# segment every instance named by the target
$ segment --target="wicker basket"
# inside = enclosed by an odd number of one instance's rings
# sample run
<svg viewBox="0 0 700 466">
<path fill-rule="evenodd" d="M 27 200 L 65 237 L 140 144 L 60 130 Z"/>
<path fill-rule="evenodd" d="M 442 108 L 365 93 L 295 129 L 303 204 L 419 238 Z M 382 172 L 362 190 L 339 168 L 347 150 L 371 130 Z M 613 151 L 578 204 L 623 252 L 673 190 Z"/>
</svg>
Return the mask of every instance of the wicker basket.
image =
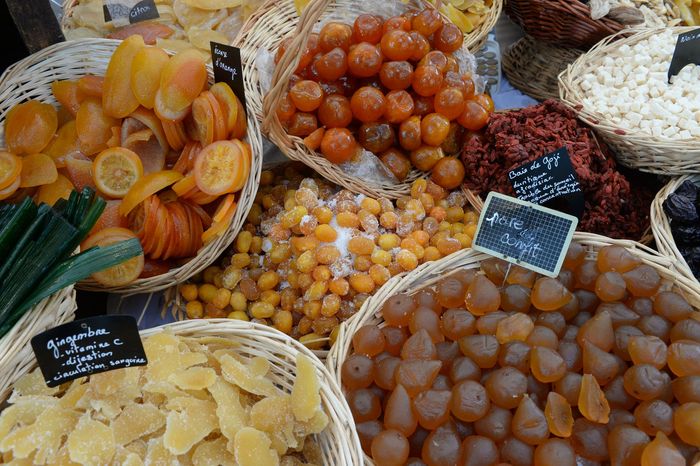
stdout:
<svg viewBox="0 0 700 466">
<path fill-rule="evenodd" d="M 280 123 L 274 111 L 286 90 L 287 84 L 298 61 L 298 52 L 304 45 L 308 34 L 312 31 L 318 20 L 339 11 L 350 16 L 364 12 L 371 12 L 372 3 L 360 3 L 355 0 L 343 0 L 335 2 L 328 0 L 314 0 L 304 10 L 299 20 L 291 1 L 286 0 L 279 2 L 270 0 L 248 22 L 237 41 L 244 49 L 244 60 L 254 60 L 259 48 L 263 47 L 274 51 L 283 38 L 293 33 L 295 37 L 286 54 L 279 62 L 272 77 L 272 88 L 265 98 L 259 113 L 263 119 L 263 131 L 269 134 L 270 139 L 291 159 L 303 162 L 331 181 L 355 192 L 377 197 L 397 198 L 408 193 L 412 182 L 426 174 L 414 169 L 402 183 L 377 183 L 344 173 L 337 165 L 331 163 L 319 154 L 308 149 L 300 138 L 288 135 Z M 496 20 L 500 7 L 498 0 L 494 0 L 489 16 L 478 29 L 465 37 L 465 46 L 480 44 Z M 405 9 L 429 6 L 430 4 L 421 0 L 407 0 Z M 258 96 L 262 93 L 259 89 L 251 100 L 260 102 Z M 251 85 L 257 82 L 257 76 L 252 76 L 249 80 Z"/>
<path fill-rule="evenodd" d="M 559 99 L 558 75 L 565 69 L 567 65 L 575 61 L 584 52 L 580 50 L 561 47 L 543 42 L 527 35 L 508 47 L 502 57 L 502 68 L 509 82 L 524 93 L 538 100 Z"/>
<path fill-rule="evenodd" d="M 56 44 L 30 56 L 11 67 L 0 79 L 0 142 L 4 137 L 4 121 L 9 110 L 16 104 L 28 99 L 37 99 L 44 102 L 55 104 L 50 85 L 54 80 L 76 78 L 89 73 L 103 75 L 115 47 L 119 45 L 120 41 L 104 39 L 87 39 Z M 139 279 L 126 286 L 106 288 L 91 280 L 80 283 L 79 288 L 95 291 L 105 291 L 130 294 L 152 292 L 167 288 L 183 281 L 207 267 L 229 246 L 241 228 L 253 203 L 260 177 L 262 162 L 262 146 L 257 119 L 249 111 L 247 141 L 251 145 L 253 157 L 250 174 L 245 186 L 238 196 L 238 208 L 230 226 L 225 233 L 199 250 L 197 256 L 182 266 L 172 269 L 167 273 L 151 278 Z M 210 79 L 213 83 L 212 68 L 207 67 Z"/>
<path fill-rule="evenodd" d="M 398 293 L 412 294 L 441 280 L 447 275 L 457 270 L 478 268 L 481 262 L 492 257 L 469 249 L 457 252 L 442 260 L 424 264 L 408 274 L 392 278 L 364 303 L 359 312 L 351 319 L 341 325 L 336 343 L 331 350 L 327 360 L 327 365 L 338 384 L 342 384 L 341 368 L 344 361 L 351 353 L 353 336 L 360 327 L 370 324 L 384 327 L 381 311 L 383 305 L 388 298 Z M 631 241 L 610 239 L 602 236 L 585 233 L 574 233 L 574 239 L 589 249 L 588 257 L 595 257 L 598 250 L 604 246 L 613 245 L 623 246 L 641 259 L 644 263 L 653 267 L 663 279 L 672 281 L 674 290 L 680 292 L 694 308 L 700 307 L 700 287 L 684 276 L 677 274 L 671 267 L 675 259 L 660 254 L 640 244 Z M 365 464 L 374 464 L 369 457 L 365 456 Z"/>
<path fill-rule="evenodd" d="M 76 308 L 75 291 L 72 286 L 61 290 L 42 301 L 24 315 L 6 335 L 0 339 L 0 400 L 6 399 L 10 392 L 14 383 L 22 376 L 29 372 L 34 367 L 34 356 L 30 341 L 35 335 L 48 329 L 67 322 L 73 320 Z"/>
<path fill-rule="evenodd" d="M 652 203 L 650 215 L 653 235 L 659 252 L 675 259 L 673 266 L 677 270 L 696 283 L 700 286 L 700 283 L 691 270 L 685 259 L 677 247 L 672 232 L 668 216 L 663 209 L 663 204 L 670 194 L 676 191 L 685 181 L 689 180 L 696 184 L 700 185 L 700 175 L 687 175 L 672 180 L 658 192 Z"/>
<path fill-rule="evenodd" d="M 629 37 L 621 38 L 621 32 L 602 41 L 588 52 L 580 57 L 559 75 L 560 99 L 578 113 L 580 118 L 592 127 L 614 150 L 620 163 L 647 172 L 668 175 L 683 175 L 692 172 L 700 172 L 700 137 L 682 140 L 663 137 L 655 137 L 650 134 L 637 131 L 622 130 L 601 115 L 582 108 L 582 102 L 585 94 L 581 88 L 582 77 L 599 64 L 606 55 L 624 44 L 631 45 L 648 38 L 662 31 L 664 29 L 652 29 L 635 33 Z M 673 33 L 682 33 L 696 29 L 695 27 L 673 27 Z"/>
</svg>

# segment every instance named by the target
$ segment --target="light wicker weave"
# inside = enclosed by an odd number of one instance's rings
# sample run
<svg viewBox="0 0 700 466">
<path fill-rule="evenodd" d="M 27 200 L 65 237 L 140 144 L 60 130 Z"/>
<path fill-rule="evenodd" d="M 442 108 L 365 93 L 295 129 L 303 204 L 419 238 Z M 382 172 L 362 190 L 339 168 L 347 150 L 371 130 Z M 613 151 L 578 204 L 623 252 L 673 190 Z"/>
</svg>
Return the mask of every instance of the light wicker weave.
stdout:
<svg viewBox="0 0 700 466">
<path fill-rule="evenodd" d="M 540 41 L 531 36 L 527 35 L 509 46 L 502 57 L 502 68 L 509 82 L 524 93 L 538 100 L 555 99 L 559 98 L 558 76 L 567 66 L 578 58 L 584 52 L 577 49 L 561 47 Z"/>
<path fill-rule="evenodd" d="M 286 90 L 287 84 L 298 62 L 299 53 L 317 22 L 339 11 L 351 17 L 363 13 L 372 13 L 373 3 L 354 0 L 313 0 L 304 10 L 300 19 L 291 0 L 269 0 L 248 20 L 236 42 L 242 49 L 243 63 L 254 64 L 258 49 L 263 48 L 274 52 L 283 38 L 294 35 L 294 39 L 275 69 L 269 94 L 263 100 L 257 71 L 250 65 L 247 72 L 251 74 L 247 80 L 251 88 L 247 90 L 255 109 L 258 102 L 262 105 L 256 112 L 263 120 L 263 130 L 288 158 L 305 163 L 329 180 L 354 192 L 377 197 L 397 198 L 408 193 L 412 182 L 425 174 L 414 169 L 403 182 L 377 184 L 359 177 L 346 174 L 319 154 L 308 149 L 300 138 L 288 135 L 280 123 L 274 111 Z M 465 36 L 464 47 L 480 47 L 496 21 L 501 9 L 501 0 L 494 0 L 486 20 L 473 32 Z M 404 9 L 423 7 L 431 5 L 421 0 L 407 0 Z"/>
<path fill-rule="evenodd" d="M 74 79 L 89 73 L 103 75 L 114 50 L 121 41 L 105 39 L 85 39 L 56 44 L 30 56 L 11 67 L 0 79 L 0 141 L 4 140 L 4 121 L 9 110 L 16 104 L 28 99 L 37 99 L 44 102 L 55 104 L 50 85 L 54 80 L 67 79 Z M 150 278 L 139 279 L 126 286 L 107 288 L 91 280 L 81 282 L 78 288 L 95 291 L 106 291 L 118 293 L 145 293 L 161 290 L 183 281 L 207 267 L 229 246 L 242 227 L 254 200 L 259 182 L 262 163 L 262 147 L 258 123 L 250 111 L 248 117 L 248 131 L 246 139 L 252 149 L 252 161 L 250 174 L 242 191 L 237 196 L 238 207 L 231 224 L 226 232 L 215 240 L 200 249 L 196 257 L 179 267 L 172 269 L 167 273 Z M 208 65 L 209 81 L 213 82 L 212 70 Z"/>
<path fill-rule="evenodd" d="M 695 184 L 700 185 L 700 175 L 687 175 L 673 179 L 658 192 L 651 205 L 650 217 L 653 235 L 659 252 L 675 259 L 674 268 L 700 286 L 700 283 L 693 273 L 677 246 L 671 230 L 670 222 L 668 217 L 663 209 L 663 204 L 670 194 L 676 191 L 685 181 L 690 180 Z"/>
<path fill-rule="evenodd" d="M 73 320 L 76 308 L 75 290 L 71 286 L 61 290 L 42 301 L 24 315 L 6 335 L 0 339 L 0 401 L 6 399 L 10 392 L 14 383 L 22 376 L 31 371 L 34 365 L 34 356 L 30 341 L 37 334 L 56 326 Z"/>
<path fill-rule="evenodd" d="M 622 164 L 648 172 L 667 175 L 682 175 L 694 172 L 700 172 L 700 138 L 696 137 L 689 139 L 673 139 L 665 137 L 656 137 L 640 131 L 622 130 L 604 116 L 581 107 L 585 94 L 581 88 L 582 77 L 600 64 L 604 57 L 624 44 L 631 45 L 659 33 L 665 29 L 650 29 L 633 34 L 629 37 L 624 37 L 619 33 L 602 41 L 578 59 L 559 75 L 559 87 L 561 100 L 578 113 L 579 117 L 593 128 L 614 150 L 618 159 Z M 680 33 L 697 29 L 694 27 L 673 27 L 673 33 Z"/>
<path fill-rule="evenodd" d="M 398 293 L 414 294 L 421 289 L 433 285 L 456 270 L 478 268 L 481 262 L 492 257 L 469 249 L 457 252 L 441 260 L 424 264 L 406 275 L 393 277 L 373 295 L 367 299 L 357 314 L 341 325 L 336 343 L 332 348 L 326 362 L 327 366 L 339 384 L 342 384 L 341 369 L 343 362 L 351 354 L 352 338 L 358 329 L 365 325 L 373 325 L 384 326 L 381 311 L 383 305 L 388 298 Z M 696 308 L 700 307 L 700 286 L 672 269 L 673 258 L 664 256 L 641 244 L 625 240 L 615 240 L 597 235 L 585 233 L 575 233 L 573 239 L 584 245 L 589 250 L 588 257 L 595 257 L 600 248 L 610 245 L 619 245 L 626 248 L 657 271 L 662 278 L 671 282 L 674 290 L 680 293 Z M 374 464 L 369 457 L 365 456 L 365 464 Z"/>
</svg>

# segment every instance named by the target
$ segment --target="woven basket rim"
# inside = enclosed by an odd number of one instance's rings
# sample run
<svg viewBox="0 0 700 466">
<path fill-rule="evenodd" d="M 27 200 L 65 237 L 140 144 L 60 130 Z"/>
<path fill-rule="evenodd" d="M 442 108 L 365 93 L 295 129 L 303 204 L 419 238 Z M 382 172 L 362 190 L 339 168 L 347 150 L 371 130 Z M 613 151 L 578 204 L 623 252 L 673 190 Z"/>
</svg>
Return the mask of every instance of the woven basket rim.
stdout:
<svg viewBox="0 0 700 466">
<path fill-rule="evenodd" d="M 109 49 L 109 55 L 122 42 L 117 39 L 89 38 L 63 42 L 52 45 L 14 64 L 0 76 L 0 112 L 29 97 L 55 102 L 49 86 L 35 84 L 44 80 L 43 73 L 53 75 L 59 71 L 63 73 L 61 79 L 67 79 L 67 75 L 78 77 L 84 75 L 86 67 L 100 68 L 104 74 L 107 64 L 103 56 Z M 194 258 L 164 274 L 149 278 L 138 279 L 130 284 L 118 287 L 105 287 L 92 280 L 86 280 L 78 284 L 78 288 L 93 291 L 105 291 L 128 294 L 143 293 L 159 291 L 184 281 L 213 263 L 224 250 L 231 244 L 242 227 L 253 204 L 259 183 L 262 163 L 262 143 L 257 121 L 248 109 L 247 122 L 247 134 L 244 139 L 251 146 L 252 160 L 250 173 L 243 189 L 237 193 L 238 206 L 234 218 L 226 232 L 213 241 L 202 247 Z M 211 65 L 207 64 L 208 80 L 213 83 L 213 73 Z M 4 131 L 0 128 L 0 140 L 4 140 Z M 0 127 L 4 120 L 3 116 L 0 120 Z M 94 55 L 101 55 L 97 59 Z"/>
</svg>

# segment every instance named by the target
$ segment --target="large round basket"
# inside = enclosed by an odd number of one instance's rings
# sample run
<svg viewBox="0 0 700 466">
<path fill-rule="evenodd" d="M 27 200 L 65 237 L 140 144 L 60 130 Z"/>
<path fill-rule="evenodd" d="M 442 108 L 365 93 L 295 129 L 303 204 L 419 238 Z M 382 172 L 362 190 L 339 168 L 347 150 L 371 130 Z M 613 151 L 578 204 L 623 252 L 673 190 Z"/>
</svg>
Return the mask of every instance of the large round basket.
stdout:
<svg viewBox="0 0 700 466">
<path fill-rule="evenodd" d="M 4 121 L 9 110 L 15 105 L 27 99 L 35 99 L 56 105 L 51 89 L 51 83 L 56 80 L 75 79 L 87 74 L 103 75 L 113 52 L 121 41 L 104 39 L 85 39 L 56 44 L 30 56 L 12 66 L 0 79 L 0 143 L 4 142 Z M 246 140 L 252 148 L 252 158 L 251 171 L 244 187 L 237 197 L 238 207 L 230 226 L 225 233 L 199 250 L 196 256 L 184 264 L 164 274 L 149 278 L 139 279 L 126 286 L 106 288 L 91 280 L 79 283 L 79 288 L 95 291 L 106 291 L 120 293 L 145 293 L 161 290 L 183 281 L 207 267 L 227 248 L 237 235 L 243 224 L 253 203 L 260 177 L 262 162 L 262 146 L 258 123 L 250 111 L 247 119 L 248 129 Z M 213 82 L 212 68 L 208 66 L 209 80 Z"/>
<path fill-rule="evenodd" d="M 623 164 L 643 171 L 667 175 L 682 175 L 691 172 L 700 172 L 700 137 L 688 139 L 673 139 L 662 136 L 657 137 L 638 131 L 623 130 L 602 115 L 585 108 L 582 104 L 585 94 L 581 87 L 583 77 L 598 66 L 607 55 L 625 44 L 631 45 L 661 32 L 664 29 L 649 29 L 624 38 L 621 32 L 602 41 L 578 59 L 559 75 L 560 99 L 578 113 L 580 118 L 591 126 L 616 152 L 618 160 Z M 673 33 L 680 33 L 691 31 L 695 27 L 673 27 Z"/>
<path fill-rule="evenodd" d="M 700 175 L 688 175 L 673 179 L 658 192 L 651 206 L 651 213 L 650 213 L 652 232 L 659 252 L 671 257 L 675 260 L 674 265 L 675 269 L 699 285 L 700 283 L 694 275 L 685 259 L 679 250 L 674 239 L 668 217 L 663 209 L 663 204 L 670 194 L 674 192 L 686 181 L 690 181 L 696 184 L 700 185 Z"/>
<path fill-rule="evenodd" d="M 365 325 L 373 325 L 384 326 L 381 310 L 387 299 L 398 293 L 413 294 L 426 287 L 432 286 L 451 273 L 463 269 L 478 269 L 482 261 L 489 259 L 491 256 L 468 249 L 457 252 L 444 259 L 423 265 L 406 275 L 394 277 L 364 303 L 359 312 L 348 321 L 341 324 L 336 344 L 332 347 L 326 364 L 338 383 L 342 384 L 341 368 L 346 358 L 352 353 L 352 338 L 358 329 Z M 671 267 L 674 258 L 661 255 L 647 247 L 631 241 L 610 239 L 602 236 L 584 233 L 574 233 L 574 240 L 584 245 L 588 250 L 588 258 L 597 257 L 597 250 L 609 245 L 623 246 L 657 271 L 662 278 L 672 283 L 674 291 L 681 293 L 695 308 L 700 307 L 700 287 L 684 276 L 677 274 Z M 374 464 L 369 457 L 365 456 L 365 463 Z"/>
<path fill-rule="evenodd" d="M 42 301 L 24 315 L 4 337 L 0 338 L 0 400 L 6 399 L 16 381 L 31 370 L 35 364 L 33 351 L 30 342 L 35 335 L 48 329 L 67 322 L 73 320 L 76 308 L 75 291 L 72 286 L 61 290 Z"/>
<path fill-rule="evenodd" d="M 575 61 L 583 52 L 577 49 L 562 47 L 540 41 L 531 36 L 527 35 L 511 45 L 502 55 L 502 68 L 509 82 L 524 93 L 538 100 L 559 99 L 558 75 L 565 69 L 567 65 Z"/>
<path fill-rule="evenodd" d="M 254 59 L 258 48 L 265 47 L 274 52 L 282 39 L 290 34 L 294 37 L 287 50 L 275 68 L 269 93 L 265 96 L 261 112 L 263 130 L 288 158 L 305 163 L 327 179 L 352 191 L 376 197 L 396 198 L 409 193 L 412 181 L 427 174 L 414 169 L 403 182 L 376 182 L 348 174 L 319 154 L 307 148 L 301 138 L 288 135 L 274 112 L 287 89 L 288 82 L 291 77 L 300 57 L 299 51 L 305 46 L 307 38 L 319 21 L 332 17 L 352 18 L 362 13 L 379 13 L 384 8 L 398 7 L 400 12 L 414 8 L 433 7 L 430 3 L 420 0 L 410 0 L 377 6 L 373 3 L 354 0 L 314 0 L 306 6 L 299 19 L 290 1 L 279 2 L 269 1 L 249 20 L 237 42 L 243 46 L 245 59 Z M 487 20 L 475 31 L 466 36 L 463 47 L 473 46 L 485 39 L 488 31 L 495 23 L 500 7 L 498 0 L 494 0 Z M 479 35 L 479 39 L 469 40 L 475 34 Z M 256 82 L 253 76 L 250 80 L 252 86 Z M 280 31 L 287 31 L 284 36 Z"/>
</svg>

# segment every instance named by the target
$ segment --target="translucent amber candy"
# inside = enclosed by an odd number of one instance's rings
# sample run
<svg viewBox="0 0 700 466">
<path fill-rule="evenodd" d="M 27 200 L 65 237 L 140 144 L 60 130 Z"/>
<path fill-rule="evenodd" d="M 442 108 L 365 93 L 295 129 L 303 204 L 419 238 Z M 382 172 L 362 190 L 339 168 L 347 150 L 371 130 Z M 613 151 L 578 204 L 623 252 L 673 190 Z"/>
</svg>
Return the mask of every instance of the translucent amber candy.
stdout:
<svg viewBox="0 0 700 466">
<path fill-rule="evenodd" d="M 470 245 L 478 218 L 467 206 L 466 197 L 460 193 L 449 194 L 431 181 L 420 179 L 413 183 L 410 195 L 393 202 L 387 199 L 374 199 L 339 189 L 317 178 L 305 178 L 292 167 L 263 173 L 259 191 L 247 222 L 228 254 L 189 283 L 180 287 L 180 294 L 185 299 L 188 318 L 227 317 L 264 323 L 318 347 L 328 346 L 336 336 L 338 324 L 355 314 L 367 297 L 396 274 L 413 270 L 424 262 L 438 259 Z M 396 137 L 390 126 L 384 123 L 366 123 L 359 129 L 359 143 L 371 150 L 380 152 Z M 467 284 L 461 284 L 451 293 L 455 306 L 462 305 Z"/>
</svg>

